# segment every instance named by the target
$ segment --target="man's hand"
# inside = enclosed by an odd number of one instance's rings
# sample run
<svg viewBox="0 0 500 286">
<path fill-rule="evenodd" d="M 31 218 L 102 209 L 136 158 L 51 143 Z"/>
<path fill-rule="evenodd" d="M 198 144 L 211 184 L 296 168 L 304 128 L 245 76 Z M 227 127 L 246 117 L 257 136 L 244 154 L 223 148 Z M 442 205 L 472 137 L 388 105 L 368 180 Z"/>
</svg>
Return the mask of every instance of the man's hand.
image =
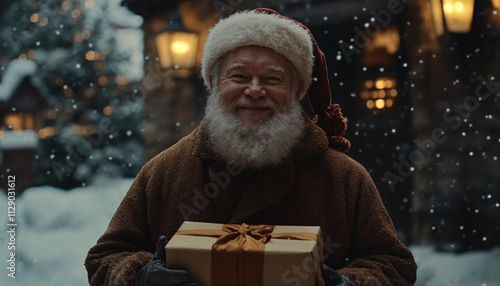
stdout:
<svg viewBox="0 0 500 286">
<path fill-rule="evenodd" d="M 182 270 L 174 270 L 165 268 L 164 264 L 166 255 L 165 253 L 166 237 L 162 235 L 159 237 L 153 257 L 139 272 L 136 278 L 136 286 L 196 286 L 197 284 L 191 281 L 186 271 Z"/>
<path fill-rule="evenodd" d="M 323 264 L 322 267 L 322 274 L 325 281 L 325 286 L 355 286 L 355 285 L 350 279 L 345 276 L 341 275 L 336 271 L 325 264 Z"/>
</svg>

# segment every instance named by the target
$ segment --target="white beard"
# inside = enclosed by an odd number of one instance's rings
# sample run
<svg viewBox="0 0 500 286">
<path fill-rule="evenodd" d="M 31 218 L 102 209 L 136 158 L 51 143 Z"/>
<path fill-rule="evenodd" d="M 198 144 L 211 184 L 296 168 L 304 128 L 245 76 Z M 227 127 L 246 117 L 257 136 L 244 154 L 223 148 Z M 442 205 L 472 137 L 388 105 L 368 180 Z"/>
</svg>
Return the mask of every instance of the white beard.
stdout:
<svg viewBox="0 0 500 286">
<path fill-rule="evenodd" d="M 227 162 L 235 163 L 246 169 L 259 169 L 266 166 L 276 165 L 288 156 L 299 141 L 303 134 L 305 123 L 300 103 L 292 96 L 288 103 L 287 111 L 280 112 L 274 107 L 274 115 L 268 120 L 259 123 L 255 126 L 248 126 L 237 116 L 229 112 L 225 111 L 220 99 L 217 88 L 214 88 L 208 98 L 205 114 L 209 136 L 209 142 L 215 153 Z"/>
</svg>

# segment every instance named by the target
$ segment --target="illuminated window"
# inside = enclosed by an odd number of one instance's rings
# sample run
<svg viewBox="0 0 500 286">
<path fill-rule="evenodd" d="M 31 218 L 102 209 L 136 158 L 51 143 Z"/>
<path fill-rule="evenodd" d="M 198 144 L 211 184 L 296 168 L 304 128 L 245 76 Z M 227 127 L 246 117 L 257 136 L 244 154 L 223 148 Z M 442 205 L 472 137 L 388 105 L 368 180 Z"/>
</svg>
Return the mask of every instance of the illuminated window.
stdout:
<svg viewBox="0 0 500 286">
<path fill-rule="evenodd" d="M 398 93 L 396 87 L 396 79 L 389 77 L 378 77 L 378 78 L 366 80 L 362 85 L 365 88 L 360 92 L 360 96 L 365 102 L 365 106 L 369 109 L 384 109 L 392 107 L 394 103 L 395 98 Z"/>
<path fill-rule="evenodd" d="M 14 130 L 24 130 L 29 129 L 33 130 L 35 127 L 34 117 L 32 113 L 14 112 L 12 112 L 5 115 L 3 124 L 7 129 Z"/>
</svg>

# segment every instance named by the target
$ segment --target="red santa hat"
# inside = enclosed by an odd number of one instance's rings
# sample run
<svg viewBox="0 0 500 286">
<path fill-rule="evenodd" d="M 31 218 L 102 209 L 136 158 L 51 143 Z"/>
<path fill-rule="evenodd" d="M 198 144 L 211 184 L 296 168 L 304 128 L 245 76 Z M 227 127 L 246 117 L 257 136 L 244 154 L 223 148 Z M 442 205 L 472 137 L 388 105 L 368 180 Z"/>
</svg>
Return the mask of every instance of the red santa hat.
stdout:
<svg viewBox="0 0 500 286">
<path fill-rule="evenodd" d="M 204 47 L 201 72 L 206 86 L 211 89 L 210 75 L 214 70 L 215 64 L 227 53 L 243 46 L 259 46 L 271 49 L 284 56 L 292 63 L 303 83 L 302 88 L 299 93 L 301 99 L 307 94 L 313 110 L 316 114 L 314 121 L 325 131 L 330 143 L 330 147 L 346 153 L 350 147 L 350 142 L 341 136 L 345 131 L 347 126 L 338 104 L 331 104 L 331 94 L 327 69 L 326 59 L 323 53 L 319 48 L 309 29 L 302 23 L 282 15 L 271 9 L 263 8 L 258 9 L 239 12 L 219 21 L 210 31 Z"/>
</svg>

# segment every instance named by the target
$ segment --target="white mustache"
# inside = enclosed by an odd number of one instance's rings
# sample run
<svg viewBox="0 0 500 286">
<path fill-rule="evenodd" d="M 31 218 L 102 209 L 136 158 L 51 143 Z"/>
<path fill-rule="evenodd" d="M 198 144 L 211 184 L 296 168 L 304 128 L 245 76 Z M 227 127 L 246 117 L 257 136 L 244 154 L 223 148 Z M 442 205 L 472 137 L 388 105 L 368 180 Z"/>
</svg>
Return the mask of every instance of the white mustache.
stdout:
<svg viewBox="0 0 500 286">
<path fill-rule="evenodd" d="M 231 104 L 233 108 L 265 108 L 276 109 L 276 105 L 274 101 L 273 100 L 269 98 L 257 99 L 253 99 L 249 97 L 245 96 L 243 96 L 235 100 Z"/>
</svg>

